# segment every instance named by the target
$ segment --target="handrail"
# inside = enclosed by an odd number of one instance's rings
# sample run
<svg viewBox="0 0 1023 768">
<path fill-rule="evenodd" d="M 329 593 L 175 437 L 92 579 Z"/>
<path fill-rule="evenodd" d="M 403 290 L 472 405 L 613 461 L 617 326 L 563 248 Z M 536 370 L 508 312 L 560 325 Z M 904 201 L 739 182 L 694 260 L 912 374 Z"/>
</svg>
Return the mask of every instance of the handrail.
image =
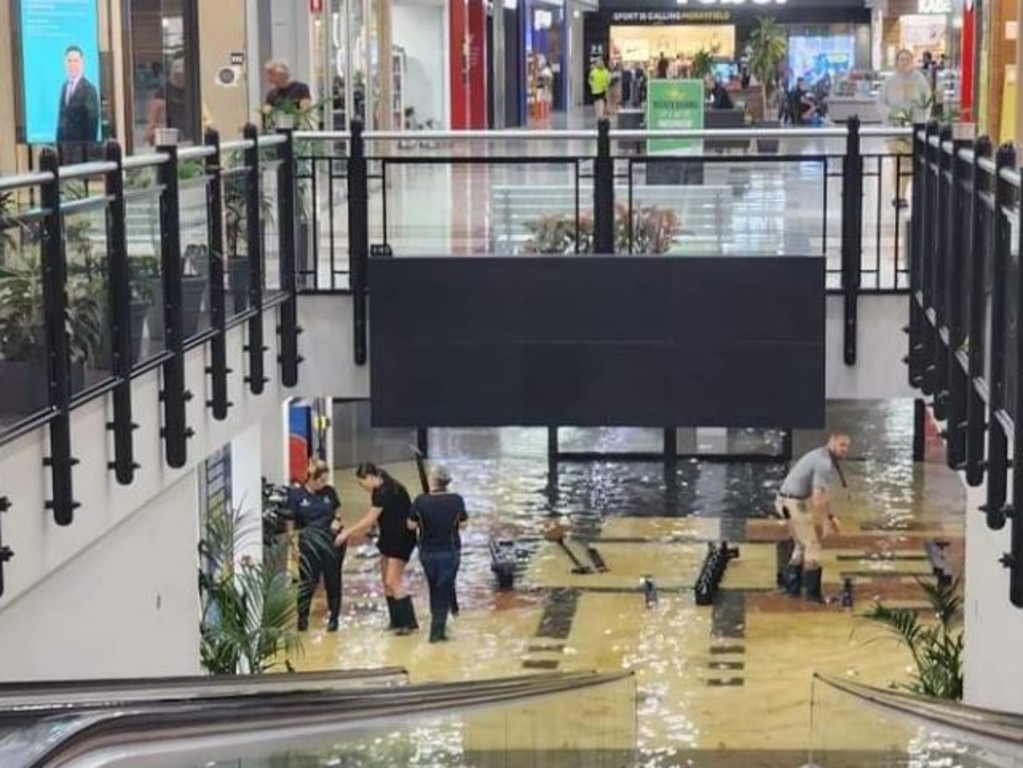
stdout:
<svg viewBox="0 0 1023 768">
<path fill-rule="evenodd" d="M 138 707 L 105 713 L 91 713 L 50 723 L 42 720 L 37 731 L 26 736 L 48 737 L 45 743 L 36 742 L 25 753 L 6 755 L 5 768 L 70 768 L 108 764 L 97 753 L 115 754 L 119 762 L 160 752 L 160 742 L 201 739 L 204 753 L 215 751 L 219 744 L 252 749 L 260 744 L 278 742 L 300 732 L 304 739 L 370 723 L 391 714 L 406 719 L 412 714 L 449 713 L 456 709 L 464 710 L 581 691 L 634 677 L 632 672 L 606 673 L 568 673 L 500 679 L 476 683 L 451 683 L 362 691 L 253 697 L 248 701 L 236 700 L 203 704 L 181 703 L 151 707 Z"/>
<path fill-rule="evenodd" d="M 814 679 L 828 686 L 869 704 L 895 714 L 962 731 L 975 735 L 1015 745 L 1023 744 L 1023 716 L 895 691 L 877 688 L 826 675 L 814 673 Z"/>
<path fill-rule="evenodd" d="M 7 711 L 33 706 L 37 712 L 50 706 L 63 711 L 72 706 L 119 706 L 126 702 L 147 699 L 191 699 L 264 694 L 282 691 L 329 690 L 356 681 L 379 681 L 385 678 L 408 678 L 405 667 L 386 667 L 326 672 L 305 672 L 282 675 L 234 676 L 185 676 L 181 677 L 22 682 L 0 683 L 0 722 Z"/>
</svg>

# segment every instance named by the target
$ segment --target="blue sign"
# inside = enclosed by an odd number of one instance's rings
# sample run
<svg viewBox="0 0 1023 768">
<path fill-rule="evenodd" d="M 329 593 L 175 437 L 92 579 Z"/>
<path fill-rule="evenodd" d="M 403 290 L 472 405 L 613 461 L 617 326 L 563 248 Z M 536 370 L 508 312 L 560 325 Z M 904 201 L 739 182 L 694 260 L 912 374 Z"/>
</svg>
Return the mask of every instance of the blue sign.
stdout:
<svg viewBox="0 0 1023 768">
<path fill-rule="evenodd" d="M 20 0 L 19 14 L 22 58 L 21 76 L 23 100 L 22 111 L 26 140 L 30 144 L 69 144 L 99 141 L 101 121 L 99 39 L 97 0 Z"/>
</svg>

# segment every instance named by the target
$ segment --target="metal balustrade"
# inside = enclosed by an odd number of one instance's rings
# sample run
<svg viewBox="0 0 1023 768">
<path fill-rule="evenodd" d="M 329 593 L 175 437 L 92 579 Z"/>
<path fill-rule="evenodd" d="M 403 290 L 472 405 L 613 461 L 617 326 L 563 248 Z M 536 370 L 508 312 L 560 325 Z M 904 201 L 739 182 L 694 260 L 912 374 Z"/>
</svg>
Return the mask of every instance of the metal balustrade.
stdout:
<svg viewBox="0 0 1023 768">
<path fill-rule="evenodd" d="M 1007 144 L 994 151 L 988 138 L 966 141 L 954 138 L 950 126 L 917 126 L 914 133 L 913 221 L 911 241 L 911 289 L 908 367 L 910 384 L 931 397 L 935 417 L 945 421 L 947 466 L 963 471 L 971 487 L 986 483 L 986 499 L 981 509 L 991 530 L 1011 525 L 1011 549 L 1000 560 L 1010 573 L 1010 602 L 1023 608 L 1023 520 L 1015 507 L 1023 497 L 1023 473 L 1011 472 L 1014 457 L 1023 456 L 1023 429 L 1016 429 L 1023 412 L 1023 390 L 1018 381 L 1023 353 L 1023 334 L 1019 330 L 1023 292 L 1020 265 L 1020 179 L 1014 148 Z"/>
<path fill-rule="evenodd" d="M 192 397 L 185 371 L 185 352 L 209 344 L 210 412 L 217 421 L 228 416 L 226 332 L 239 324 L 247 324 L 247 383 L 252 394 L 261 394 L 270 374 L 264 333 L 280 333 L 280 380 L 286 386 L 295 386 L 299 362 L 295 270 L 295 169 L 291 132 L 261 136 L 249 125 L 242 141 L 220 143 L 217 133 L 209 131 L 202 147 L 161 146 L 151 154 L 126 159 L 117 143 L 106 144 L 102 161 L 60 167 L 55 151 L 43 149 L 39 172 L 0 178 L 0 389 L 0 443 L 45 426 L 49 432 L 49 454 L 44 462 L 51 475 L 51 497 L 47 504 L 58 526 L 72 523 L 76 507 L 71 434 L 73 410 L 95 398 L 111 396 L 113 459 L 109 467 L 121 485 L 134 482 L 132 379 L 158 367 L 161 372 L 165 462 L 171 467 L 185 466 L 191 433 L 184 405 Z M 279 327 L 264 329 L 265 310 L 279 308 Z M 0 545 L 0 562 L 11 554 Z"/>
</svg>

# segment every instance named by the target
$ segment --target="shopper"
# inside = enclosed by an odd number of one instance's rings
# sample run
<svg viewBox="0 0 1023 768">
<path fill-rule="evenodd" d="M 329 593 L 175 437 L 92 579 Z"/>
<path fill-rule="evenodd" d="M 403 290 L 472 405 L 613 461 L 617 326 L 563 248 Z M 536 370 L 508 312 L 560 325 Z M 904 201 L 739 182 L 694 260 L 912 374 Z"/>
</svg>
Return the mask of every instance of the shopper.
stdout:
<svg viewBox="0 0 1023 768">
<path fill-rule="evenodd" d="M 307 84 L 296 80 L 292 80 L 289 65 L 283 60 L 274 59 L 267 62 L 265 69 L 267 80 L 271 88 L 266 97 L 263 110 L 265 118 L 271 118 L 274 112 L 283 112 L 296 117 L 308 110 L 312 103 L 311 92 Z"/>
<path fill-rule="evenodd" d="M 839 532 L 839 522 L 832 509 L 829 489 L 833 472 L 837 472 L 844 488 L 845 480 L 838 461 L 847 457 L 851 446 L 851 440 L 844 432 L 836 430 L 830 433 L 827 444 L 809 452 L 799 459 L 786 476 L 775 502 L 775 511 L 788 522 L 790 532 L 795 543 L 789 563 L 783 575 L 783 586 L 789 596 L 798 597 L 804 586 L 806 599 L 812 602 L 823 603 L 821 588 L 821 539 Z"/>
<path fill-rule="evenodd" d="M 412 597 L 405 592 L 404 575 L 407 564 L 416 545 L 415 533 L 408 526 L 411 499 L 405 487 L 386 472 L 367 461 L 357 466 L 356 476 L 359 486 L 371 495 L 370 509 L 358 522 L 338 535 L 335 542 L 340 547 L 354 537 L 367 534 L 376 526 L 379 530 L 377 545 L 380 556 L 381 577 L 387 602 L 390 621 L 388 627 L 403 636 L 418 628 Z"/>
<path fill-rule="evenodd" d="M 336 546 L 331 541 L 342 529 L 340 518 L 341 503 L 336 491 L 329 483 L 330 469 L 325 462 L 316 460 L 310 462 L 304 483 L 289 489 L 287 505 L 290 518 L 298 529 L 299 551 L 298 631 L 307 631 L 312 597 L 322 575 L 328 602 L 328 632 L 337 632 L 341 602 L 341 570 L 344 554 L 343 541 Z"/>
<path fill-rule="evenodd" d="M 431 643 L 447 640 L 446 623 L 449 612 L 453 612 L 452 599 L 460 563 L 461 542 L 460 531 L 468 519 L 463 498 L 458 494 L 450 492 L 451 476 L 444 467 L 436 466 L 430 471 L 429 492 L 417 497 L 412 506 L 408 524 L 410 529 L 417 532 L 420 558 L 428 582 L 430 595 L 431 626 L 429 639 Z"/>
<path fill-rule="evenodd" d="M 593 63 L 588 78 L 588 82 L 593 99 L 597 120 L 604 118 L 607 106 L 607 92 L 610 85 L 611 76 L 602 58 L 596 58 Z"/>
<path fill-rule="evenodd" d="M 928 118 L 932 102 L 932 91 L 926 75 L 914 67 L 913 54 L 906 49 L 899 51 L 896 61 L 897 69 L 882 85 L 879 99 L 879 103 L 889 124 L 903 127 L 925 122 Z M 893 158 L 895 197 L 892 204 L 899 208 L 908 207 L 906 192 L 910 178 L 912 147 L 911 139 L 897 138 L 887 142 Z"/>
</svg>

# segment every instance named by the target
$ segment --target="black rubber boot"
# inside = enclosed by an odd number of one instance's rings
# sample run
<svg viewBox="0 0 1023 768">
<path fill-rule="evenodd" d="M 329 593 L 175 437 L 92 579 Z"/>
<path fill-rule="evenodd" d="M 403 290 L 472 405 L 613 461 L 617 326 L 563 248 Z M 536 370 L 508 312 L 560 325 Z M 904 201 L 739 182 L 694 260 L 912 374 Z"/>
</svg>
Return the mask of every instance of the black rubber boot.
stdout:
<svg viewBox="0 0 1023 768">
<path fill-rule="evenodd" d="M 431 624 L 429 640 L 430 643 L 442 642 L 447 640 L 446 629 L 446 616 L 434 616 L 431 617 Z"/>
<path fill-rule="evenodd" d="M 396 602 L 393 597 L 388 596 L 386 597 L 389 619 L 389 623 L 385 630 L 386 631 L 390 631 L 398 629 L 398 624 L 396 618 L 396 607 L 395 609 Z"/>
<path fill-rule="evenodd" d="M 404 636 L 419 628 L 416 620 L 413 602 L 411 596 L 406 597 L 395 600 L 396 635 Z"/>
<path fill-rule="evenodd" d="M 791 597 L 799 597 L 802 589 L 805 575 L 801 565 L 797 564 L 789 564 L 785 569 L 783 576 L 783 585 L 785 593 Z"/>
<path fill-rule="evenodd" d="M 804 571 L 803 577 L 806 588 L 805 597 L 808 602 L 812 602 L 820 604 L 824 603 L 821 589 L 822 571 L 819 567 L 815 569 Z"/>
</svg>

